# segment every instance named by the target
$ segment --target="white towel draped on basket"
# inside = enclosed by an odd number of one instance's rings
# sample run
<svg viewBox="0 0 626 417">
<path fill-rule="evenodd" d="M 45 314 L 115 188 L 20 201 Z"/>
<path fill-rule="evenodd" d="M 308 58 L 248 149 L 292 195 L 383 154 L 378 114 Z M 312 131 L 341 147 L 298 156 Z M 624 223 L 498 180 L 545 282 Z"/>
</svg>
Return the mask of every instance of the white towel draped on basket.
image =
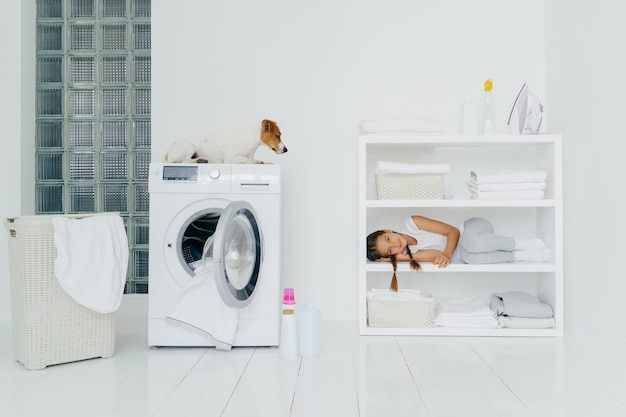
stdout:
<svg viewBox="0 0 626 417">
<path fill-rule="evenodd" d="M 52 217 L 55 233 L 54 238 L 57 254 L 55 261 L 55 275 L 60 285 L 67 294 L 79 304 L 102 314 L 106 314 L 116 311 L 120 304 L 126 279 L 129 254 L 127 236 L 122 218 L 117 215 L 96 215 L 84 218 Z"/>
</svg>

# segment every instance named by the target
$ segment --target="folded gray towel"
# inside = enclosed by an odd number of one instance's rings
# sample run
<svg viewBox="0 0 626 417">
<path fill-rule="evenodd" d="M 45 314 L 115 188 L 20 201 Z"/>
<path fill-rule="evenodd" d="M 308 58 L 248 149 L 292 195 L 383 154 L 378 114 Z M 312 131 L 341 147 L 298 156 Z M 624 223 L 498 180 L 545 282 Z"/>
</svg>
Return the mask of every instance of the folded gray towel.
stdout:
<svg viewBox="0 0 626 417">
<path fill-rule="evenodd" d="M 520 291 L 511 291 L 502 293 L 493 293 L 491 297 L 490 304 L 491 309 L 496 311 L 498 316 L 503 315 L 513 317 L 540 318 L 546 318 L 553 317 L 553 311 L 551 306 L 545 303 L 541 303 L 537 297 L 528 293 Z"/>
</svg>

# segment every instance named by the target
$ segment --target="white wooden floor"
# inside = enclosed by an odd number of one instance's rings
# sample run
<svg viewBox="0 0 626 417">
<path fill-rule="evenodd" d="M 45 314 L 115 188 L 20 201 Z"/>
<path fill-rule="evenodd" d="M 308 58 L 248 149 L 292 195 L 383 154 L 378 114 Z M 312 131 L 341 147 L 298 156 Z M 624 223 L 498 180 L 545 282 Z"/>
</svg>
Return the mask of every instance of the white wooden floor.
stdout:
<svg viewBox="0 0 626 417">
<path fill-rule="evenodd" d="M 150 349 L 147 345 L 146 304 L 141 297 L 125 301 L 117 317 L 116 353 L 113 357 L 53 366 L 37 371 L 28 371 L 11 356 L 10 322 L 0 322 L 0 417 L 91 416 L 157 416 L 292 417 L 457 416 L 568 416 L 626 416 L 626 345 L 573 322 L 566 322 L 566 336 L 561 339 L 525 338 L 385 337 L 358 337 L 357 323 L 323 322 L 322 356 L 285 363 L 276 348 L 238 348 L 228 352 L 202 348 L 172 348 Z"/>
</svg>

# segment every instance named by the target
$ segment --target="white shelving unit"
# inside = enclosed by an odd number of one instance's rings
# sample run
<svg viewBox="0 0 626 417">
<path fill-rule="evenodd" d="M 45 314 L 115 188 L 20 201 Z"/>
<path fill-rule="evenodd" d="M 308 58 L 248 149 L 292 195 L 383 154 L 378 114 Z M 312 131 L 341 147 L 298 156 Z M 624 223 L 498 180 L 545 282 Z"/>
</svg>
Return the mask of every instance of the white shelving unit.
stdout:
<svg viewBox="0 0 626 417">
<path fill-rule="evenodd" d="M 361 335 L 450 335 L 473 336 L 562 336 L 563 332 L 562 155 L 560 135 L 499 135 L 481 136 L 394 134 L 367 134 L 359 137 L 359 320 Z M 427 263 L 422 264 L 422 272 L 411 271 L 407 263 L 399 263 L 397 276 L 400 288 L 418 289 L 433 296 L 437 300 L 478 295 L 488 304 L 491 293 L 517 290 L 529 292 L 553 307 L 557 327 L 549 329 L 477 329 L 435 327 L 431 328 L 384 328 L 367 326 L 367 288 L 388 288 L 392 273 L 391 264 L 368 261 L 365 256 L 367 235 L 376 229 L 400 229 L 405 218 L 413 214 L 419 214 L 453 224 L 459 224 L 465 219 L 476 216 L 488 218 L 493 224 L 497 234 L 516 237 L 542 237 L 551 252 L 550 261 L 543 263 L 524 262 L 482 265 L 454 264 L 440 270 Z M 445 178 L 445 193 L 457 198 L 438 200 L 379 200 L 376 195 L 375 174 L 377 161 L 389 161 L 419 164 L 450 164 L 450 171 Z M 479 200 L 458 198 L 465 191 L 470 172 L 475 169 L 486 170 L 517 169 L 544 169 L 548 174 L 544 200 Z"/>
</svg>

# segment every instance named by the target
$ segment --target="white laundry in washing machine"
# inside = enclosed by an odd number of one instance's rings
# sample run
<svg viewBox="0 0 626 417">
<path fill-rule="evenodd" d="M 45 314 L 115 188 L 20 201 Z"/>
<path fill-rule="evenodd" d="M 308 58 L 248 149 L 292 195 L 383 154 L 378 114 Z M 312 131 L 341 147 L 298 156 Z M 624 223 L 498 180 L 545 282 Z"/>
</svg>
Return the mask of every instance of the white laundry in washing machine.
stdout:
<svg viewBox="0 0 626 417">
<path fill-rule="evenodd" d="M 149 346 L 215 346 L 215 342 L 204 332 L 192 326 L 179 323 L 168 318 L 176 306 L 184 289 L 193 283 L 196 268 L 202 263 L 202 253 L 206 240 L 213 239 L 212 267 L 220 300 L 230 307 L 238 309 L 238 318 L 232 346 L 277 346 L 279 342 L 281 301 L 280 256 L 280 211 L 281 207 L 280 186 L 280 166 L 273 164 L 180 164 L 152 163 L 149 174 L 150 209 L 149 299 L 148 340 Z"/>
</svg>

